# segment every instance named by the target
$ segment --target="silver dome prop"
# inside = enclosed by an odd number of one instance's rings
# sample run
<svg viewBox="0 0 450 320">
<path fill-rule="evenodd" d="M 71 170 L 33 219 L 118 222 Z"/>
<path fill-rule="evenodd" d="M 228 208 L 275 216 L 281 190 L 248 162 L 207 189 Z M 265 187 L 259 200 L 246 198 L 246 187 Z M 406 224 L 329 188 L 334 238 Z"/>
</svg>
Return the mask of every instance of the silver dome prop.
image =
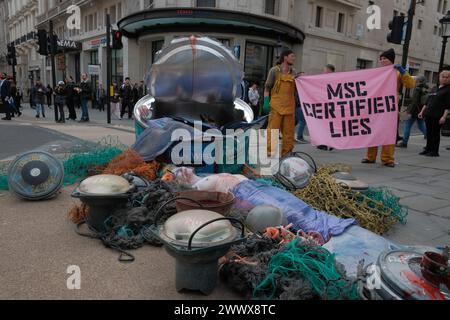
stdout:
<svg viewBox="0 0 450 320">
<path fill-rule="evenodd" d="M 245 223 L 252 231 L 259 232 L 263 233 L 267 228 L 272 227 L 280 227 L 283 223 L 283 214 L 280 209 L 273 206 L 267 205 L 262 205 L 254 208 L 250 211 L 246 219 Z"/>
<path fill-rule="evenodd" d="M 333 175 L 334 180 L 335 179 L 337 183 L 342 184 L 348 187 L 353 190 L 359 191 L 363 191 L 368 189 L 369 188 L 368 184 L 360 180 L 351 174 L 347 172 L 338 172 L 334 174 Z"/>
<path fill-rule="evenodd" d="M 242 94 L 242 83 L 244 74 L 242 66 L 229 49 L 216 40 L 206 37 L 191 36 L 176 38 L 169 45 L 161 50 L 146 79 L 149 95 L 141 99 L 136 105 L 134 111 L 135 118 L 141 128 L 146 128 L 149 120 L 165 117 L 176 117 L 190 122 L 201 121 L 219 128 L 227 124 L 239 121 L 250 123 L 254 120 L 254 115 L 250 106 L 240 98 Z"/>
<path fill-rule="evenodd" d="M 317 171 L 317 166 L 313 158 L 309 155 L 305 153 L 301 152 L 296 152 L 291 155 L 284 158 L 280 160 L 279 169 L 275 176 L 278 181 L 289 190 L 295 190 L 304 188 L 308 185 L 311 178 Z"/>
<path fill-rule="evenodd" d="M 98 232 L 102 232 L 106 230 L 105 221 L 111 216 L 113 212 L 125 206 L 136 187 L 126 179 L 120 176 L 103 174 L 90 177 L 82 181 L 78 187 L 74 191 L 71 196 L 79 199 L 89 207 L 89 214 L 86 221 L 89 226 Z"/>
<path fill-rule="evenodd" d="M 175 258 L 176 282 L 176 288 L 178 292 L 184 289 L 199 291 L 207 295 L 213 291 L 217 284 L 218 268 L 218 259 L 226 254 L 232 245 L 236 244 L 245 240 L 244 227 L 243 223 L 236 219 L 224 217 L 216 212 L 200 209 L 179 212 L 171 217 L 162 225 L 157 225 L 160 214 L 166 205 L 173 201 L 181 199 L 189 200 L 189 198 L 177 197 L 163 204 L 158 211 L 155 217 L 154 224 L 147 229 L 159 240 L 164 243 L 164 247 L 169 254 Z M 240 231 L 231 222 L 240 224 Z M 193 201 L 200 205 L 197 201 Z"/>
</svg>

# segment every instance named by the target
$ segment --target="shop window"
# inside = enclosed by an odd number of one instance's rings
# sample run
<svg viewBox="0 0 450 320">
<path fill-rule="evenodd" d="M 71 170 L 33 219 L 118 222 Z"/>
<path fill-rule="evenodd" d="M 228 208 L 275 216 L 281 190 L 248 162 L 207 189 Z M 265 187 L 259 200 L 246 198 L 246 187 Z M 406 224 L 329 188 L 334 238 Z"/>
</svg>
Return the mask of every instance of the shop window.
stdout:
<svg viewBox="0 0 450 320">
<path fill-rule="evenodd" d="M 344 33 L 345 19 L 345 14 L 341 13 L 339 13 L 338 18 L 337 32 L 342 33 Z"/>
<path fill-rule="evenodd" d="M 372 68 L 373 62 L 369 60 L 359 59 L 357 59 L 357 62 L 356 69 L 368 69 Z"/>
<path fill-rule="evenodd" d="M 279 14 L 279 1 L 277 0 L 265 0 L 265 12 L 266 14 L 277 15 Z"/>
<path fill-rule="evenodd" d="M 121 49 L 119 50 L 112 50 L 112 83 L 116 82 L 119 86 L 123 83 L 123 50 Z"/>
<path fill-rule="evenodd" d="M 247 42 L 245 52 L 245 60 L 244 64 L 245 78 L 248 82 L 256 81 L 260 82 L 262 87 L 267 78 L 268 72 L 273 65 L 274 47 L 262 44 L 251 42 Z"/>
<path fill-rule="evenodd" d="M 164 40 L 159 40 L 157 41 L 152 41 L 152 62 L 153 64 L 156 59 L 156 56 L 158 52 L 159 51 L 163 48 L 164 42 Z"/>
<path fill-rule="evenodd" d="M 315 26 L 319 28 L 323 27 L 322 26 L 322 20 L 323 8 L 319 6 L 317 6 L 316 13 L 316 17 Z"/>
<path fill-rule="evenodd" d="M 425 78 L 426 78 L 426 82 L 429 83 L 430 83 L 430 82 L 432 75 L 432 71 L 426 70 L 424 74 Z"/>
<path fill-rule="evenodd" d="M 216 1 L 214 0 L 197 0 L 196 2 L 196 6 L 199 7 L 216 7 Z"/>
<path fill-rule="evenodd" d="M 109 12 L 110 10 L 110 20 L 111 24 L 115 24 L 117 20 L 116 17 L 116 6 L 111 6 Z"/>
</svg>

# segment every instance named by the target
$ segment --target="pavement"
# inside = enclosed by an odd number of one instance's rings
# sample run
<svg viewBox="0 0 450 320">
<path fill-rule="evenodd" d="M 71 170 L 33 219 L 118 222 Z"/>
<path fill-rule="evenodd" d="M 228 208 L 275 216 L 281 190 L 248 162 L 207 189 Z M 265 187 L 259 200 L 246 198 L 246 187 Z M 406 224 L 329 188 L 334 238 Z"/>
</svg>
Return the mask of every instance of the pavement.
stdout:
<svg viewBox="0 0 450 320">
<path fill-rule="evenodd" d="M 74 226 L 67 218 L 68 209 L 78 201 L 69 197 L 75 186 L 64 187 L 55 199 L 39 202 L 27 202 L 13 196 L 7 192 L 0 192 L 0 281 L 0 299 L 167 299 L 176 300 L 207 299 L 215 300 L 240 299 L 237 295 L 230 291 L 219 280 L 218 287 L 211 295 L 206 296 L 193 292 L 180 292 L 175 291 L 174 260 L 163 249 L 149 246 L 133 251 L 137 261 L 126 264 L 118 262 L 118 253 L 106 248 L 99 241 L 81 237 L 75 233 Z M 401 203 L 409 208 L 407 225 L 398 224 L 384 236 L 395 242 L 406 245 L 444 246 L 450 244 L 450 152 L 444 148 L 450 145 L 450 138 L 442 137 L 440 158 L 429 158 L 418 155 L 425 143 L 422 135 L 411 136 L 408 149 L 396 149 L 397 166 L 393 168 L 382 167 L 379 163 L 369 165 L 360 163 L 365 150 L 339 151 L 321 151 L 309 145 L 297 145 L 295 149 L 309 153 L 319 164 L 344 163 L 351 165 L 354 175 L 373 186 L 386 186 L 401 198 Z M 106 113 L 93 110 L 90 115 L 91 123 L 69 122 L 65 124 L 56 124 L 53 118 L 37 119 L 30 107 L 25 107 L 23 116 L 10 122 L 0 122 L 0 130 L 12 131 L 5 138 L 0 131 L 1 160 L 12 159 L 16 153 L 22 152 L 29 148 L 39 148 L 61 144 L 76 144 L 82 141 L 97 142 L 104 136 L 115 137 L 127 146 L 135 142 L 133 123 L 129 120 L 113 120 L 111 125 L 106 123 Z M 79 266 L 81 271 L 81 290 L 69 290 L 66 284 L 70 275 L 66 269 L 73 265 Z M 16 140 L 18 136 L 22 146 L 11 146 Z"/>
</svg>

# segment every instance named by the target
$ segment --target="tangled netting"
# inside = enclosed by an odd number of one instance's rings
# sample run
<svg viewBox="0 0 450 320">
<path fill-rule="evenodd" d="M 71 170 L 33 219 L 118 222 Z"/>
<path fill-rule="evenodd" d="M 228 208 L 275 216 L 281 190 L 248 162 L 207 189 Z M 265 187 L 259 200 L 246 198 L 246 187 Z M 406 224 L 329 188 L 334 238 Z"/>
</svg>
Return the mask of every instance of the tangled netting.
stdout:
<svg viewBox="0 0 450 320">
<path fill-rule="evenodd" d="M 116 138 L 108 136 L 101 139 L 99 143 L 95 147 L 88 151 L 75 153 L 70 152 L 69 154 L 63 162 L 64 168 L 64 185 L 72 185 L 80 181 L 89 176 L 101 173 L 104 167 L 114 158 L 122 154 L 126 147 Z"/>
<path fill-rule="evenodd" d="M 152 236 L 151 232 L 147 228 L 155 222 L 155 218 L 159 208 L 169 200 L 174 198 L 176 193 L 182 190 L 174 184 L 157 180 L 149 183 L 149 186 L 133 194 L 129 202 L 126 206 L 115 211 L 112 214 L 104 223 L 105 232 L 99 233 L 97 232 L 89 234 L 78 232 L 80 235 L 100 239 L 104 245 L 117 250 L 132 259 L 122 259 L 122 254 L 119 258 L 120 261 L 133 261 L 134 257 L 123 250 L 137 249 L 141 247 L 146 243 L 156 246 L 162 246 L 161 242 Z M 168 218 L 176 213 L 175 202 L 171 202 L 162 209 L 159 215 L 158 223 L 164 223 Z M 69 213 L 69 217 L 74 223 L 87 215 L 86 207 L 79 206 L 71 209 Z"/>
<path fill-rule="evenodd" d="M 139 176 L 151 181 L 155 180 L 157 176 L 160 165 L 158 162 L 154 161 L 147 163 L 144 160 L 137 152 L 131 149 L 128 149 L 110 161 L 102 173 L 105 174 L 111 174 L 120 176 L 126 173 L 132 172 Z"/>
<path fill-rule="evenodd" d="M 316 175 L 312 177 L 308 186 L 304 189 L 295 191 L 294 194 L 309 205 L 315 209 L 329 213 L 342 218 L 354 218 L 360 226 L 380 235 L 388 231 L 392 226 L 398 222 L 404 222 L 407 215 L 407 209 L 401 206 L 399 202 L 399 198 L 386 189 L 382 188 L 376 189 L 370 189 L 365 193 L 353 191 L 348 187 L 336 182 L 332 175 L 337 172 L 342 170 L 342 166 L 335 166 L 331 165 L 319 169 Z"/>
<path fill-rule="evenodd" d="M 357 280 L 347 279 L 344 267 L 335 260 L 333 255 L 325 249 L 310 242 L 305 242 L 299 239 L 280 247 L 277 241 L 267 237 L 259 237 L 252 234 L 245 244 L 240 244 L 232 247 L 220 269 L 220 275 L 227 285 L 247 298 L 264 299 L 297 300 L 328 299 L 358 299 Z"/>
<path fill-rule="evenodd" d="M 0 190 L 7 190 L 9 189 L 8 184 L 7 173 L 9 165 L 9 163 L 5 162 L 0 162 Z"/>
</svg>

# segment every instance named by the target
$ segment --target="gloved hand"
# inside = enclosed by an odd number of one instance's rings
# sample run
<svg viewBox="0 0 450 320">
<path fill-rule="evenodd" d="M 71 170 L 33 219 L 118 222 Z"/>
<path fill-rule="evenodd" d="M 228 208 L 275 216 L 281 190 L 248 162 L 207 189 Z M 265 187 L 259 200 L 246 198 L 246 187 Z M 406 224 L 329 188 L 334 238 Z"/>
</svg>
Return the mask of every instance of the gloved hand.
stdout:
<svg viewBox="0 0 450 320">
<path fill-rule="evenodd" d="M 402 76 L 407 72 L 405 68 L 401 67 L 403 66 L 399 64 L 395 64 L 397 65 L 394 65 L 394 68 L 398 70 Z"/>
<path fill-rule="evenodd" d="M 263 112 L 264 115 L 266 115 L 270 113 L 270 97 L 266 96 L 268 97 L 264 97 Z"/>
</svg>

